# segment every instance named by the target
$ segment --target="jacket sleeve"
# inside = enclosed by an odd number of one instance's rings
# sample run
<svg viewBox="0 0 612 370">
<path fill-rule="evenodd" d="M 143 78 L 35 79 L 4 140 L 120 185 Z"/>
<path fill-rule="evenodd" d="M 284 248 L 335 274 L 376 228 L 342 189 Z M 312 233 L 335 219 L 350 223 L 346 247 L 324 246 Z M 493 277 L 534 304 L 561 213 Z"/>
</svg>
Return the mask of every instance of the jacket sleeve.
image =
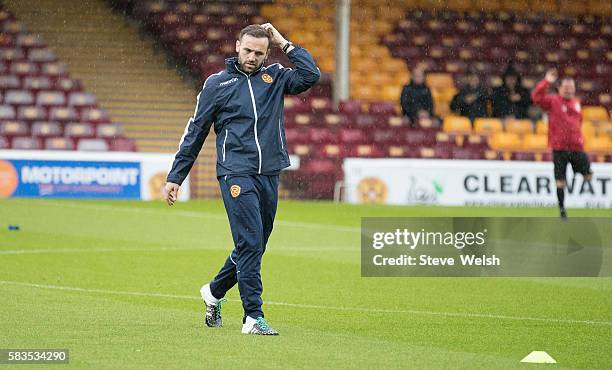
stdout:
<svg viewBox="0 0 612 370">
<path fill-rule="evenodd" d="M 532 101 L 546 111 L 551 109 L 552 96 L 547 94 L 547 91 L 550 85 L 548 81 L 542 79 L 536 86 L 531 95 Z"/>
<path fill-rule="evenodd" d="M 286 74 L 284 91 L 288 94 L 295 95 L 305 91 L 314 85 L 320 79 L 320 71 L 310 53 L 305 49 L 300 47 L 296 47 L 287 54 L 287 56 L 294 65 L 295 69 L 281 67 L 281 73 Z"/>
<path fill-rule="evenodd" d="M 179 148 L 177 152 L 171 169 L 167 177 L 167 182 L 172 182 L 180 185 L 184 181 L 191 169 L 198 155 L 209 132 L 211 126 L 215 119 L 215 90 L 213 84 L 206 85 L 210 81 L 210 77 L 206 81 L 196 100 L 196 105 L 193 116 L 188 121 L 184 133 L 179 144 Z"/>
</svg>

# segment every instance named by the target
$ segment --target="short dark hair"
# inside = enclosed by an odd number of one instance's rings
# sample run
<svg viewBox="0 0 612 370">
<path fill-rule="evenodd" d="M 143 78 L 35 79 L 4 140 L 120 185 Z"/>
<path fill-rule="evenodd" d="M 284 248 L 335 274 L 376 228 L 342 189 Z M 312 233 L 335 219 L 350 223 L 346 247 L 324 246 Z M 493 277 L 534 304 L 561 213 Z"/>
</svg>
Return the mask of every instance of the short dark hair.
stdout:
<svg viewBox="0 0 612 370">
<path fill-rule="evenodd" d="M 256 24 L 252 24 L 252 25 L 247 26 L 241 30 L 239 36 L 239 40 L 242 40 L 243 36 L 248 35 L 257 38 L 267 38 L 270 43 L 270 37 L 267 31 L 260 25 Z"/>
</svg>

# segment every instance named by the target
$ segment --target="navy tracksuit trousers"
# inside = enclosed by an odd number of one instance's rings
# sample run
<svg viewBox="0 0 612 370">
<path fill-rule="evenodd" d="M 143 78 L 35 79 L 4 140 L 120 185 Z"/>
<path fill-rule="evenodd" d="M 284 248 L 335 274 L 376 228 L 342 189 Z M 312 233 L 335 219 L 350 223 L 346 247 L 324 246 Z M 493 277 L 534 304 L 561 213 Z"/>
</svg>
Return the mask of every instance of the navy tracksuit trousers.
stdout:
<svg viewBox="0 0 612 370">
<path fill-rule="evenodd" d="M 263 289 L 261 278 L 261 262 L 268 239 L 272 231 L 278 200 L 278 175 L 226 175 L 218 178 L 222 196 L 228 217 L 234 243 L 234 247 L 222 268 L 209 285 L 214 298 L 221 299 L 237 282 L 244 310 L 245 316 L 256 318 L 263 315 L 261 307 L 263 303 L 261 297 Z"/>
</svg>

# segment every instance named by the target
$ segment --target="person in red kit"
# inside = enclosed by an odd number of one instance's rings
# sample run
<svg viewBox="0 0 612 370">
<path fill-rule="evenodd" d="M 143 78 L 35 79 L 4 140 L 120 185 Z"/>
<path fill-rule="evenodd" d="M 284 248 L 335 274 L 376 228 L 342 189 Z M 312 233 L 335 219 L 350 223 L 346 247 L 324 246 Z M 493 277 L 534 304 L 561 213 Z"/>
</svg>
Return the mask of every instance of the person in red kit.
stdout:
<svg viewBox="0 0 612 370">
<path fill-rule="evenodd" d="M 561 79 L 558 89 L 558 94 L 551 95 L 547 93 L 550 86 L 557 81 L 558 76 L 556 69 L 549 69 L 545 75 L 545 79 L 539 82 L 532 93 L 532 101 L 547 112 L 549 125 L 548 132 L 548 144 L 553 152 L 554 173 L 557 190 L 557 195 L 561 218 L 566 219 L 567 215 L 564 205 L 565 187 L 567 186 L 566 173 L 568 162 L 572 167 L 574 173 L 581 173 L 586 181 L 590 181 L 592 177 L 589 158 L 584 151 L 584 141 L 581 131 L 581 123 L 582 123 L 580 102 L 575 97 L 575 82 L 573 78 L 567 77 Z"/>
</svg>

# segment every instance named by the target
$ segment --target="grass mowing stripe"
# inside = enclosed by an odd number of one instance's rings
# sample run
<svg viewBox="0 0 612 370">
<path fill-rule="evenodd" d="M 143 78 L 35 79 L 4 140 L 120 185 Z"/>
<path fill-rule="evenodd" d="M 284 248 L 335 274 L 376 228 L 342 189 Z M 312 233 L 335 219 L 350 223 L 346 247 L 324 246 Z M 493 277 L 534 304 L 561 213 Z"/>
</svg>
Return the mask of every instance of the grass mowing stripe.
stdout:
<svg viewBox="0 0 612 370">
<path fill-rule="evenodd" d="M 206 218 L 218 220 L 227 220 L 227 216 L 216 213 L 201 211 L 203 212 L 183 211 L 171 211 L 151 209 L 139 209 L 131 207 L 127 207 L 106 205 L 90 205 L 61 202 L 45 201 L 36 204 L 40 205 L 68 207 L 87 210 L 118 211 L 157 215 L 162 215 L 162 212 L 169 216 L 177 216 L 199 218 Z M 274 221 L 275 226 L 281 226 L 316 229 L 343 232 L 359 232 L 361 228 L 338 225 L 312 223 L 278 220 Z M 19 201 L 12 200 L 18 204 Z M 27 204 L 31 207 L 31 202 Z"/>
<path fill-rule="evenodd" d="M 533 321 L 566 324 L 601 325 L 612 325 L 612 321 L 585 320 L 565 319 L 557 319 L 537 317 L 529 317 L 491 314 L 473 313 L 443 312 L 415 310 L 394 310 L 351 307 L 330 306 L 268 301 L 264 302 L 268 305 L 284 306 L 296 308 L 328 310 L 373 313 L 413 314 L 422 315 L 465 318 L 475 318 L 496 319 L 520 321 Z M 177 299 L 200 300 L 200 297 L 193 296 L 177 295 L 158 293 L 119 291 L 99 289 L 94 289 L 31 283 L 0 280 L 0 284 L 13 285 L 44 289 L 85 292 L 106 294 L 168 298 Z M 241 302 L 238 300 L 229 299 L 229 301 L 236 302 Z"/>
</svg>

